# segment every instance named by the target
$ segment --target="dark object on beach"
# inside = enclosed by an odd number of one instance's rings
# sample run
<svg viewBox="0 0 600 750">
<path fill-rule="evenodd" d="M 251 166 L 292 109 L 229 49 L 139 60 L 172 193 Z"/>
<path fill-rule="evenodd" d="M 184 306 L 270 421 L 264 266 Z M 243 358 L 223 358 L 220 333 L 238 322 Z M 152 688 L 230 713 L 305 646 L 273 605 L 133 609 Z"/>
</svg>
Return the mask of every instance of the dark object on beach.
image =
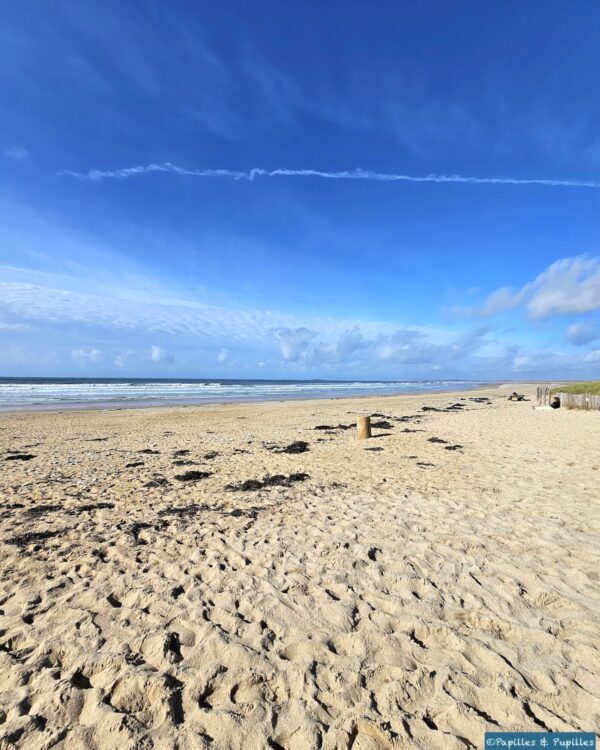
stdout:
<svg viewBox="0 0 600 750">
<path fill-rule="evenodd" d="M 526 398 L 524 394 L 518 394 L 517 392 L 513 392 L 508 398 L 509 401 L 528 401 L 530 400 Z"/>
<path fill-rule="evenodd" d="M 106 437 L 98 437 L 100 438 L 95 438 L 87 439 L 86 442 L 103 442 L 108 440 L 110 438 Z"/>
<path fill-rule="evenodd" d="M 159 531 L 163 529 L 168 525 L 168 521 L 164 520 L 160 520 L 153 523 L 143 522 L 136 522 L 131 525 L 128 530 L 131 535 L 133 536 L 136 543 L 145 544 L 147 543 L 143 540 L 139 540 L 139 535 L 141 531 L 148 529 L 152 529 L 155 531 Z"/>
<path fill-rule="evenodd" d="M 193 465 L 197 463 L 197 462 L 190 460 L 185 459 L 181 459 L 179 460 L 175 460 L 172 462 L 174 466 L 178 466 Z"/>
<path fill-rule="evenodd" d="M 298 454 L 306 452 L 309 450 L 309 444 L 304 441 L 296 441 L 283 448 L 280 448 L 276 446 L 269 448 L 274 452 L 279 453 L 294 454 Z"/>
<path fill-rule="evenodd" d="M 169 480 L 161 476 L 157 476 L 145 484 L 144 487 L 149 488 L 154 488 L 162 486 L 165 486 L 169 484 Z"/>
<path fill-rule="evenodd" d="M 237 485 L 227 485 L 225 489 L 233 491 L 237 490 L 244 491 L 257 491 L 261 489 L 265 486 L 260 480 L 247 480 Z"/>
<path fill-rule="evenodd" d="M 164 508 L 158 511 L 158 516 L 175 516 L 184 517 L 191 516 L 204 511 L 210 510 L 208 505 L 191 504 L 186 506 L 180 506 Z"/>
<path fill-rule="evenodd" d="M 20 503 L 16 503 L 4 504 L 1 506 L 2 510 L 0 517 L 9 517 L 12 511 L 21 509 L 25 507 L 24 503 Z"/>
<path fill-rule="evenodd" d="M 211 460 L 215 458 L 219 455 L 218 452 L 214 451 L 207 452 L 209 453 L 204 454 L 203 458 L 206 460 Z"/>
<path fill-rule="evenodd" d="M 135 462 L 131 462 L 125 465 L 125 468 L 132 468 L 136 467 L 143 466 L 145 465 L 143 461 L 137 461 Z"/>
<path fill-rule="evenodd" d="M 421 406 L 421 411 L 428 412 L 439 412 L 443 411 L 443 410 L 436 407 L 428 406 L 423 406 L 422 408 Z"/>
<path fill-rule="evenodd" d="M 477 403 L 491 403 L 490 399 L 487 397 L 470 397 L 469 400 L 474 402 Z"/>
<path fill-rule="evenodd" d="M 405 428 L 401 431 L 404 433 L 414 433 L 426 431 L 423 429 L 417 429 Z"/>
<path fill-rule="evenodd" d="M 260 508 L 251 508 L 242 510 L 238 508 L 231 511 L 221 511 L 223 515 L 228 515 L 234 517 L 246 517 L 250 518 L 254 521 L 258 516 Z"/>
<path fill-rule="evenodd" d="M 245 449 L 235 448 L 233 451 L 234 454 L 248 454 L 251 452 Z"/>
<path fill-rule="evenodd" d="M 138 451 L 140 453 L 150 455 L 156 455 L 160 454 L 160 451 L 147 448 L 148 449 L 142 449 Z"/>
<path fill-rule="evenodd" d="M 69 514 L 84 512 L 89 512 L 97 510 L 106 509 L 111 509 L 115 507 L 113 503 L 104 502 L 100 502 L 96 503 L 85 504 L 76 508 L 68 510 Z"/>
<path fill-rule="evenodd" d="M 5 460 L 13 460 L 28 461 L 36 457 L 34 454 L 18 453 L 12 453 L 11 455 L 5 456 Z"/>
<path fill-rule="evenodd" d="M 446 407 L 446 411 L 459 410 L 461 410 L 465 408 L 465 404 L 456 403 Z"/>
<path fill-rule="evenodd" d="M 394 418 L 399 422 L 409 422 L 414 420 L 418 420 L 417 421 L 421 419 L 421 415 L 407 415 L 403 416 Z"/>
<path fill-rule="evenodd" d="M 6 543 L 23 548 L 32 544 L 37 543 L 61 534 L 65 530 L 55 530 L 53 531 L 29 532 L 16 536 L 9 540 L 6 540 Z"/>
<path fill-rule="evenodd" d="M 68 515 L 72 516 L 82 512 L 91 511 L 101 509 L 111 509 L 115 507 L 113 503 L 100 502 L 100 503 L 85 504 L 74 508 L 65 509 L 64 506 L 56 504 L 44 504 L 31 507 L 24 511 L 26 516 L 34 518 L 48 514 L 61 511 Z M 22 504 L 17 504 L 8 507 L 11 509 L 15 508 L 21 508 L 26 507 Z"/>
<path fill-rule="evenodd" d="M 49 504 L 45 505 L 33 506 L 26 511 L 26 515 L 33 517 L 45 515 L 47 513 L 59 511 L 63 509 L 61 505 L 50 505 Z"/>
<path fill-rule="evenodd" d="M 308 474 L 304 473 L 294 473 L 286 477 L 283 475 L 266 476 L 263 480 L 264 486 L 289 486 L 294 483 L 304 481 L 310 478 Z"/>
<path fill-rule="evenodd" d="M 372 422 L 371 425 L 373 428 L 382 429 L 391 429 L 395 426 L 388 421 L 384 420 L 379 420 L 381 421 Z"/>
<path fill-rule="evenodd" d="M 283 475 L 265 476 L 262 481 L 258 480 L 247 480 L 236 485 L 227 485 L 225 489 L 231 491 L 257 491 L 261 489 L 275 486 L 286 487 L 291 487 L 293 483 L 304 481 L 310 478 L 308 474 L 302 473 L 295 473 L 288 476 Z"/>
<path fill-rule="evenodd" d="M 557 409 L 561 407 L 561 403 L 560 398 L 557 394 L 553 399 L 550 404 L 550 408 Z"/>
<path fill-rule="evenodd" d="M 151 527 L 151 523 L 138 522 L 131 525 L 129 529 L 129 533 L 131 533 L 137 543 L 139 537 L 139 533 L 143 530 Z"/>
<path fill-rule="evenodd" d="M 218 508 L 214 508 L 204 504 L 191 504 L 186 506 L 179 506 L 161 509 L 158 513 L 159 516 L 174 516 L 184 518 L 194 516 L 200 513 L 212 512 L 234 517 L 248 517 L 254 519 L 258 517 L 259 508 L 239 509 L 239 508 L 229 511 Z"/>
<path fill-rule="evenodd" d="M 434 436 L 428 439 L 428 442 L 435 443 L 443 444 L 447 444 L 448 441 L 446 441 L 440 438 Z"/>
<path fill-rule="evenodd" d="M 341 430 L 346 430 L 354 428 L 356 424 L 343 424 L 341 423 L 336 426 L 328 425 L 318 425 L 313 428 L 316 430 L 330 431 Z"/>
<path fill-rule="evenodd" d="M 445 448 L 446 450 L 453 451 L 458 450 L 463 448 L 463 446 L 459 444 L 455 444 L 453 445 L 446 445 Z"/>
<path fill-rule="evenodd" d="M 181 653 L 181 646 L 179 636 L 177 632 L 169 632 L 166 637 L 163 649 L 164 654 L 171 662 L 176 663 L 182 661 L 183 657 Z"/>
<path fill-rule="evenodd" d="M 369 447 L 365 448 L 365 450 L 372 451 L 381 451 L 385 450 L 383 448 L 379 446 L 374 446 L 376 447 Z"/>
<path fill-rule="evenodd" d="M 212 472 L 209 472 L 192 470 L 180 475 L 175 475 L 175 479 L 186 482 L 193 481 L 198 481 L 206 478 L 212 475 Z"/>
<path fill-rule="evenodd" d="M 427 462 L 417 462 L 417 464 L 416 465 L 422 468 L 435 466 L 435 464 Z"/>
<path fill-rule="evenodd" d="M 180 449 L 182 450 L 178 450 L 173 453 L 173 456 L 184 456 L 189 454 L 191 452 L 187 449 Z"/>
</svg>

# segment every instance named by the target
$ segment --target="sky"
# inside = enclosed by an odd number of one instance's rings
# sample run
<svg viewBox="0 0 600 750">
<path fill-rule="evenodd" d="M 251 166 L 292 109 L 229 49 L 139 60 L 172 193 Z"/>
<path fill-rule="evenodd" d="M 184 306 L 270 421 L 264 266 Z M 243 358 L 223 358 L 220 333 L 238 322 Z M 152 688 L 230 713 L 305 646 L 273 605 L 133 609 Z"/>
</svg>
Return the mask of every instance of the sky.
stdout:
<svg viewBox="0 0 600 750">
<path fill-rule="evenodd" d="M 92 0 L 3 2 L 0 36 L 0 376 L 412 379 L 567 379 L 600 377 L 600 7 L 596 2 L 444 2 L 270 1 L 216 3 Z"/>
</svg>

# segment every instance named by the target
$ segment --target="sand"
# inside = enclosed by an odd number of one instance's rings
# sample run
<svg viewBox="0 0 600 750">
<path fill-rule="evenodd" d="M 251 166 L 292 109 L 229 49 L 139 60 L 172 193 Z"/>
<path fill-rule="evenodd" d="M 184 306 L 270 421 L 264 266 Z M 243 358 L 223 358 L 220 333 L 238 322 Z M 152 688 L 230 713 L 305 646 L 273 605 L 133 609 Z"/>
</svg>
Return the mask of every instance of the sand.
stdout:
<svg viewBox="0 0 600 750">
<path fill-rule="evenodd" d="M 177 408 L 1 415 L 0 429 L 0 747 L 80 749 L 149 748 L 329 749 L 421 748 L 447 750 L 482 747 L 484 730 L 597 730 L 600 726 L 599 590 L 600 413 L 534 410 L 531 403 L 506 402 L 507 389 L 453 394 Z M 374 413 L 392 426 L 375 429 L 371 441 L 358 442 L 353 429 L 315 430 L 316 425 L 352 424 L 358 413 Z M 275 451 L 299 440 L 309 444 L 305 452 L 287 454 Z M 190 481 L 177 478 L 192 470 L 200 473 Z M 421 411 L 425 404 L 444 411 Z M 274 487 L 263 479 L 276 475 Z"/>
</svg>

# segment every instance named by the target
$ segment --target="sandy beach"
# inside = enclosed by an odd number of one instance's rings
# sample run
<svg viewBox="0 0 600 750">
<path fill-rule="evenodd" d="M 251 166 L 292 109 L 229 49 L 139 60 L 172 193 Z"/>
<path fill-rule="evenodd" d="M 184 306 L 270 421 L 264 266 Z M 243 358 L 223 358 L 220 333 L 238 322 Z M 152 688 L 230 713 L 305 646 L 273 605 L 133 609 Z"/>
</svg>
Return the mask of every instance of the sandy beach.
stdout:
<svg viewBox="0 0 600 750">
<path fill-rule="evenodd" d="M 482 747 L 484 730 L 589 731 L 600 729 L 599 581 L 600 415 L 593 412 L 533 410 L 533 402 L 507 402 L 512 387 L 448 394 L 133 410 L 4 414 L 0 421 L 0 748 L 46 749 L 199 748 L 252 750 L 385 749 L 459 750 Z M 358 442 L 353 424 L 358 414 L 373 414 L 374 438 Z"/>
</svg>

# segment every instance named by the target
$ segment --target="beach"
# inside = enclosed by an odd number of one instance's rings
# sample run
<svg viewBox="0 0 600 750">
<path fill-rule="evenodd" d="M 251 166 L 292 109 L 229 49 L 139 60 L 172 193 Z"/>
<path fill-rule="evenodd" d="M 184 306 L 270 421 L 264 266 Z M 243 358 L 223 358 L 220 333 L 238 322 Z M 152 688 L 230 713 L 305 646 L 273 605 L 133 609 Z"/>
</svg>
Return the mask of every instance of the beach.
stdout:
<svg viewBox="0 0 600 750">
<path fill-rule="evenodd" d="M 597 412 L 533 410 L 534 401 L 507 402 L 513 386 L 447 393 L 139 409 L 5 413 L 0 424 L 0 749 L 227 748 L 243 750 L 384 749 L 460 750 L 483 747 L 484 731 L 596 731 L 600 730 L 599 580 L 600 560 L 600 419 Z M 353 425 L 360 414 L 372 414 L 373 438 L 359 442 Z M 533 400 L 534 386 L 518 387 Z"/>
</svg>

